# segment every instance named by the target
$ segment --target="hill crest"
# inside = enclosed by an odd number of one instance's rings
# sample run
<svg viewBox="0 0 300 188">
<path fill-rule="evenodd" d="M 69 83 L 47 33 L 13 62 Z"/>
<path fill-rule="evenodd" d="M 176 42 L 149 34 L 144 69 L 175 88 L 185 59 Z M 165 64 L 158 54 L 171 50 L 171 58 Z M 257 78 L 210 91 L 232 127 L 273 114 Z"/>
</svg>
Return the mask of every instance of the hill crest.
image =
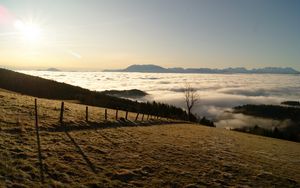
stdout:
<svg viewBox="0 0 300 188">
<path fill-rule="evenodd" d="M 223 69 L 200 68 L 183 68 L 179 67 L 171 68 L 165 68 L 157 65 L 149 64 L 144 65 L 140 65 L 134 64 L 136 65 L 131 65 L 128 67 L 124 69 L 120 69 L 104 70 L 104 72 L 135 72 L 156 73 L 201 73 L 206 74 L 204 73 L 217 74 L 300 74 L 300 72 L 290 67 L 269 67 L 261 68 L 247 69 L 243 67 L 237 67 L 233 68 L 231 67 Z"/>
</svg>

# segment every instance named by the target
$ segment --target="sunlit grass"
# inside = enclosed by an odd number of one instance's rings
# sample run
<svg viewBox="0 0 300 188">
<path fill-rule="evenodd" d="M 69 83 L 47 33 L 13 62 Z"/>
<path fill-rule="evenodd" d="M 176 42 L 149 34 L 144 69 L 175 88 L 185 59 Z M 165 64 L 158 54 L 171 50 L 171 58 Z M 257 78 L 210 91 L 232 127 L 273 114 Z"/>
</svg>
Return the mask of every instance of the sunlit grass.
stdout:
<svg viewBox="0 0 300 188">
<path fill-rule="evenodd" d="M 269 187 L 275 185 L 282 187 L 288 185 L 295 186 L 300 179 L 299 172 L 299 143 L 297 143 L 240 133 L 197 125 L 187 124 L 159 125 L 153 126 L 116 127 L 104 122 L 104 108 L 89 107 L 90 115 L 90 121 L 96 122 L 99 129 L 72 130 L 67 133 L 60 130 L 52 132 L 46 129 L 59 126 L 60 101 L 42 99 L 38 99 L 39 124 L 41 128 L 40 134 L 45 178 L 45 186 L 57 187 L 62 186 L 72 187 L 76 186 L 125 187 L 145 186 L 158 187 L 175 185 L 181 187 L 193 184 L 207 186 L 220 186 L 225 183 L 230 186 L 245 185 L 252 187 Z M 40 185 L 36 138 L 34 127 L 34 98 L 22 95 L 0 91 L 0 102 L 1 106 L 0 121 L 0 186 L 13 186 L 34 187 Z M 65 121 L 67 125 L 90 126 L 85 120 L 85 106 L 83 105 L 65 102 Z M 116 123 L 114 110 L 109 109 L 109 121 Z M 129 119 L 135 119 L 135 114 L 130 112 Z M 120 112 L 120 118 L 126 112 Z M 92 170 L 91 165 L 96 171 Z"/>
</svg>

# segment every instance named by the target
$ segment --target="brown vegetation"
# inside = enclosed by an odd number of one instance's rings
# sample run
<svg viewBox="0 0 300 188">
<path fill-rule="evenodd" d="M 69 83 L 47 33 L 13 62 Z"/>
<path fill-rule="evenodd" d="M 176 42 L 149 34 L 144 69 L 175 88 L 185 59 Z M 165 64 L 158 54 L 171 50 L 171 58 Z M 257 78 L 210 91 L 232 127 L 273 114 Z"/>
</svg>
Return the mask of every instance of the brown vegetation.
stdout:
<svg viewBox="0 0 300 188">
<path fill-rule="evenodd" d="M 115 110 L 108 110 L 108 123 L 104 119 L 104 109 L 89 106 L 89 122 L 85 122 L 85 106 L 66 102 L 64 119 L 65 125 L 68 129 L 59 129 L 60 101 L 38 99 L 38 106 L 42 154 L 45 177 L 45 185 L 40 184 L 36 139 L 34 127 L 34 98 L 22 95 L 0 91 L 0 186 L 15 187 L 35 187 L 49 185 L 53 187 L 172 187 L 228 187 L 232 186 L 239 187 L 247 186 L 256 187 L 295 187 L 299 186 L 300 176 L 300 144 L 292 142 L 229 131 L 190 124 L 175 124 L 148 126 L 149 124 L 141 122 L 141 115 L 137 124 L 146 126 L 135 126 L 115 121 Z M 129 113 L 129 119 L 134 121 L 137 114 Z M 155 124 L 165 120 L 156 120 L 152 119 L 150 123 Z M 125 117 L 125 112 L 121 111 L 120 117 Z"/>
</svg>

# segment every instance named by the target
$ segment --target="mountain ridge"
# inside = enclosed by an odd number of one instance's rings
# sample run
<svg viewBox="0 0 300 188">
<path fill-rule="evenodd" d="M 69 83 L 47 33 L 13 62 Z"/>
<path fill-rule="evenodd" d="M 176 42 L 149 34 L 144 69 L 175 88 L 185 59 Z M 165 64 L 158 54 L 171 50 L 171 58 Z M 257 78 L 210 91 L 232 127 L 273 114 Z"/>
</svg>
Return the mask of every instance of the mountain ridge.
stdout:
<svg viewBox="0 0 300 188">
<path fill-rule="evenodd" d="M 300 72 L 290 67 L 269 67 L 259 68 L 247 69 L 243 67 L 231 67 L 222 69 L 200 68 L 184 68 L 178 67 L 170 68 L 166 68 L 156 65 L 151 64 L 143 65 L 139 65 L 135 64 L 123 69 L 117 69 L 105 70 L 102 72 L 133 72 L 154 73 L 197 73 L 201 74 L 201 73 L 205 74 L 209 73 L 210 74 L 241 74 L 239 73 L 246 74 L 300 74 Z"/>
</svg>

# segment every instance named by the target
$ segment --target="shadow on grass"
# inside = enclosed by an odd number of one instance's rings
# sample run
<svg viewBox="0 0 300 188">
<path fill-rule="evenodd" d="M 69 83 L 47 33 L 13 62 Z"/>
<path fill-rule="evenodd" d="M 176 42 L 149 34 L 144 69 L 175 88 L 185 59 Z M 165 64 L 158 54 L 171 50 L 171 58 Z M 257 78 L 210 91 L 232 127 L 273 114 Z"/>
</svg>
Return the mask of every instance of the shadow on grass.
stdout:
<svg viewBox="0 0 300 188">
<path fill-rule="evenodd" d="M 57 132 L 64 132 L 70 140 L 76 149 L 77 151 L 82 157 L 88 166 L 92 171 L 93 173 L 97 174 L 98 171 L 96 167 L 85 153 L 80 146 L 76 141 L 71 135 L 70 132 L 73 131 L 95 130 L 100 129 L 105 129 L 123 127 L 130 127 L 147 126 L 165 124 L 171 124 L 188 123 L 182 121 L 180 122 L 156 120 L 142 121 L 135 122 L 127 120 L 121 119 L 117 121 L 92 122 L 90 120 L 89 122 L 79 123 L 78 124 L 65 122 L 63 124 L 59 124 L 59 123 L 53 127 L 50 128 L 40 127 L 41 132 L 42 131 Z M 110 139 L 104 135 L 100 135 L 103 137 L 115 145 L 115 143 Z M 46 169 L 46 174 L 50 175 L 47 171 Z"/>
<path fill-rule="evenodd" d="M 68 131 L 65 131 L 65 133 L 71 141 L 77 150 L 78 152 L 83 158 L 92 171 L 96 174 L 97 174 L 97 170 L 95 166 L 90 160 L 88 157 L 77 143 L 74 138 L 70 135 Z"/>
<path fill-rule="evenodd" d="M 127 120 L 117 120 L 119 121 L 114 121 L 94 122 L 90 121 L 82 123 L 82 124 L 64 122 L 64 126 L 59 125 L 59 124 L 52 127 L 41 127 L 41 131 L 58 132 L 81 131 L 88 130 L 104 129 L 108 129 L 122 127 L 132 127 L 149 126 L 167 124 L 176 124 L 187 123 L 189 122 L 179 121 L 175 121 L 177 122 L 171 121 L 165 121 L 153 120 L 141 122 L 135 122 Z"/>
</svg>

